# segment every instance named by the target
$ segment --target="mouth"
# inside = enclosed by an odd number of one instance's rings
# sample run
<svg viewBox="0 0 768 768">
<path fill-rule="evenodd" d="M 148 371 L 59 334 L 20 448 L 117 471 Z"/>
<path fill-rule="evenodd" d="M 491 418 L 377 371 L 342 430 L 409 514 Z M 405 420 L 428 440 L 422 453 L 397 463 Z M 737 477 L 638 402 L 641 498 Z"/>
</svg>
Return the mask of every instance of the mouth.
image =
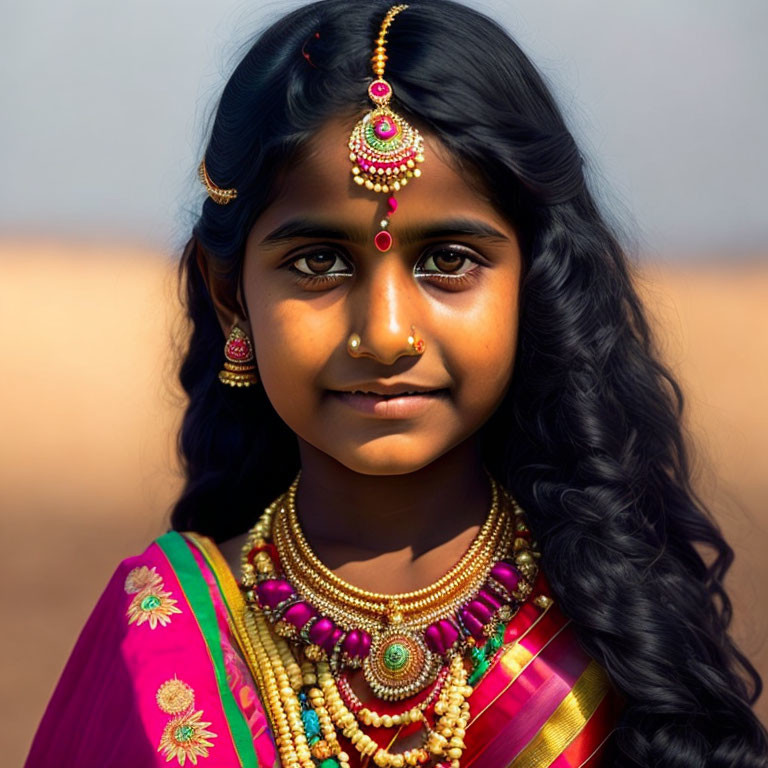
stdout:
<svg viewBox="0 0 768 768">
<path fill-rule="evenodd" d="M 404 392 L 392 394 L 384 394 L 376 392 L 354 391 L 341 391 L 329 390 L 330 395 L 342 405 L 362 413 L 378 417 L 389 418 L 412 418 L 419 415 L 429 409 L 437 402 L 447 398 L 449 392 L 447 388 L 433 390 Z"/>
</svg>

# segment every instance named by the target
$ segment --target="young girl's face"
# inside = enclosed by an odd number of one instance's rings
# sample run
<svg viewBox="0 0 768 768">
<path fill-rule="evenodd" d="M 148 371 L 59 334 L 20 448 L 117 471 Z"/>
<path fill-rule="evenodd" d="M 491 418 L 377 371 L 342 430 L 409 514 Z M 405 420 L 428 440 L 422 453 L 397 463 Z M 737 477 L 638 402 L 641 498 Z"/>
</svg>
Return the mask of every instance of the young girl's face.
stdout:
<svg viewBox="0 0 768 768">
<path fill-rule="evenodd" d="M 352 126 L 348 120 L 332 120 L 315 134 L 315 151 L 287 171 L 277 199 L 259 216 L 247 239 L 243 284 L 259 373 L 266 392 L 277 413 L 300 438 L 357 473 L 382 475 L 408 473 L 423 467 L 474 435 L 501 402 L 511 379 L 517 335 L 521 254 L 514 229 L 455 168 L 444 146 L 426 134 L 422 175 L 397 192 L 398 207 L 388 224 L 394 243 L 386 254 L 375 249 L 374 237 L 387 210 L 387 197 L 353 184 L 347 141 Z M 386 400 L 374 395 L 352 395 L 355 390 L 384 393 L 393 387 L 429 392 Z M 426 344 L 422 356 L 408 355 L 411 325 Z M 353 332 L 361 337 L 359 357 L 351 357 L 346 343 Z"/>
</svg>

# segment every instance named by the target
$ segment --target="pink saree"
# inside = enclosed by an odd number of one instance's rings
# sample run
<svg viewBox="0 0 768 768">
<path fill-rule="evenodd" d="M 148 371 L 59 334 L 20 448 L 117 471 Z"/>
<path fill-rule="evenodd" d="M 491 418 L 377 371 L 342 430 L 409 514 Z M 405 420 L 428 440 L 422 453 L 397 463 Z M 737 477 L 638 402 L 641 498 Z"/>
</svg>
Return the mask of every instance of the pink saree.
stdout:
<svg viewBox="0 0 768 768">
<path fill-rule="evenodd" d="M 273 735 L 251 674 L 240 656 L 232 614 L 244 608 L 233 575 L 213 541 L 199 535 L 171 532 L 154 541 L 143 554 L 124 560 L 116 570 L 84 628 L 67 663 L 33 740 L 25 768 L 184 766 L 274 768 L 280 765 Z M 503 643 L 469 699 L 472 718 L 467 728 L 462 768 L 598 768 L 622 704 L 602 668 L 581 650 L 568 621 L 553 604 L 543 610 L 528 602 L 507 627 Z M 392 730 L 371 728 L 365 730 L 382 745 L 388 743 Z M 549 594 L 545 578 L 540 574 L 535 594 Z M 376 710 L 386 714 L 387 708 L 377 701 Z M 357 753 L 352 746 L 347 750 L 353 760 Z"/>
</svg>

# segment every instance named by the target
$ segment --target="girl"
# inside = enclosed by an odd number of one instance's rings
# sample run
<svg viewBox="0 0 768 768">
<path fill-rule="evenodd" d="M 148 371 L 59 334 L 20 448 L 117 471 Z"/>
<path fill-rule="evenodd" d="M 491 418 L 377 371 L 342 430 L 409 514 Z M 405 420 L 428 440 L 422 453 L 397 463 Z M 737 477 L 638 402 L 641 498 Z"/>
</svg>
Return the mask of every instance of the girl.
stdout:
<svg viewBox="0 0 768 768">
<path fill-rule="evenodd" d="M 40 726 L 27 765 L 360 766 L 765 766 L 768 737 L 750 708 L 761 692 L 761 679 L 727 634 L 732 610 L 722 582 L 734 555 L 692 489 L 681 427 L 682 393 L 658 354 L 624 254 L 585 185 L 582 157 L 540 75 L 508 35 L 490 19 L 449 0 L 418 0 L 410 6 L 323 0 L 290 13 L 257 38 L 224 89 L 199 174 L 208 195 L 180 264 L 192 331 L 180 377 L 189 399 L 180 438 L 187 483 L 172 513 L 172 531 L 120 565 L 84 630 Z M 695 545 L 714 554 L 708 565 Z"/>
</svg>

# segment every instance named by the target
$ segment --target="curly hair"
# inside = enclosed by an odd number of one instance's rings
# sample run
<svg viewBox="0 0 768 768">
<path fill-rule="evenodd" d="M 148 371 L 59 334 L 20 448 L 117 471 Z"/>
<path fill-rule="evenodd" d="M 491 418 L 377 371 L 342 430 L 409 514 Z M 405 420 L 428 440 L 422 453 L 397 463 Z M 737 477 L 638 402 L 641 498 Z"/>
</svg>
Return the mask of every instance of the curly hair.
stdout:
<svg viewBox="0 0 768 768">
<path fill-rule="evenodd" d="M 486 465 L 511 491 L 526 510 L 542 549 L 542 564 L 564 613 L 571 619 L 584 650 L 603 666 L 627 702 L 610 741 L 609 765 L 688 768 L 768 766 L 768 735 L 751 708 L 763 689 L 759 674 L 730 638 L 731 603 L 722 584 L 735 555 L 692 487 L 687 449 L 681 425 L 684 399 L 679 385 L 664 364 L 633 282 L 631 262 L 587 188 L 584 160 L 542 76 L 505 30 L 488 17 L 449 0 L 416 0 L 389 31 L 387 76 L 397 93 L 398 110 L 445 145 L 460 165 L 481 180 L 495 207 L 517 228 L 524 258 L 516 368 L 506 398 L 480 432 Z M 281 170 L 295 160 L 324 120 L 336 115 L 359 115 L 367 106 L 370 46 L 389 3 L 324 0 L 303 6 L 275 22 L 255 39 L 224 88 L 204 157 L 212 179 L 237 188 L 238 198 L 225 207 L 206 200 L 180 263 L 179 276 L 192 329 L 179 377 L 189 399 L 178 441 L 187 481 L 171 515 L 174 529 L 199 531 L 221 541 L 247 530 L 260 510 L 289 485 L 300 465 L 295 436 L 279 418 L 261 387 L 245 392 L 221 386 L 217 380 L 224 338 L 197 261 L 200 254 L 234 295 L 241 277 L 245 239 L 254 221 L 268 204 Z M 713 554 L 708 565 L 696 545 Z"/>
</svg>

